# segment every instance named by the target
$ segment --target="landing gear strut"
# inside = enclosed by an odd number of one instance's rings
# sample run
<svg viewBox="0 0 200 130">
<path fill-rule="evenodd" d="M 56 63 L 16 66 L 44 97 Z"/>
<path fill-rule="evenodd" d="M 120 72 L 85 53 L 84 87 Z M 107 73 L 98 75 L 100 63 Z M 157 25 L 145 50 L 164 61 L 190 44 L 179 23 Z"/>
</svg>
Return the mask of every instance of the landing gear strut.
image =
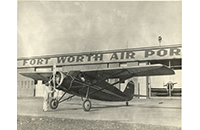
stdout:
<svg viewBox="0 0 200 130">
<path fill-rule="evenodd" d="M 50 107 L 51 109 L 56 109 L 60 103 L 63 102 L 67 100 L 71 100 L 75 95 L 70 96 L 64 99 L 62 99 L 65 96 L 66 92 L 60 97 L 60 99 L 54 98 L 50 100 Z M 61 99 L 62 99 L 62 100 Z"/>
<path fill-rule="evenodd" d="M 83 107 L 84 111 L 90 111 L 92 104 L 91 106 L 91 101 L 89 99 L 89 87 L 88 87 L 86 95 L 86 98 L 84 102 L 83 103 Z"/>
</svg>

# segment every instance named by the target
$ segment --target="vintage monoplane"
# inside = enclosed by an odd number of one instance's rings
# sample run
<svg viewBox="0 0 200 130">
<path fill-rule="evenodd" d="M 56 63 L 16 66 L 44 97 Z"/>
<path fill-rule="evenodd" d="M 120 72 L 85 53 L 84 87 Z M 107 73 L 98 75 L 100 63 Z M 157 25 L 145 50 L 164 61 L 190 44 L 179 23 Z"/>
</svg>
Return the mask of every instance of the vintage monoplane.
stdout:
<svg viewBox="0 0 200 130">
<path fill-rule="evenodd" d="M 138 66 L 126 67 L 109 68 L 101 69 L 80 70 L 64 72 L 60 71 L 55 71 L 55 66 L 52 72 L 24 72 L 19 74 L 37 80 L 49 81 L 53 88 L 59 90 L 64 91 L 64 94 L 59 98 L 53 98 L 50 102 L 50 106 L 52 109 L 56 109 L 60 103 L 67 100 L 73 98 L 71 97 L 78 96 L 84 98 L 83 103 L 83 107 L 84 111 L 89 111 L 91 108 L 91 103 L 90 99 L 105 101 L 125 101 L 127 106 L 129 101 L 132 99 L 134 95 L 135 86 L 133 81 L 129 81 L 126 86 L 125 90 L 123 92 L 114 86 L 115 85 L 123 82 L 133 77 L 146 76 L 169 75 L 174 74 L 174 71 L 167 67 L 161 64 L 157 64 L 153 65 Z M 113 83 L 109 83 L 109 79 L 119 79 Z M 66 93 L 71 94 L 68 98 L 63 99 Z"/>
</svg>

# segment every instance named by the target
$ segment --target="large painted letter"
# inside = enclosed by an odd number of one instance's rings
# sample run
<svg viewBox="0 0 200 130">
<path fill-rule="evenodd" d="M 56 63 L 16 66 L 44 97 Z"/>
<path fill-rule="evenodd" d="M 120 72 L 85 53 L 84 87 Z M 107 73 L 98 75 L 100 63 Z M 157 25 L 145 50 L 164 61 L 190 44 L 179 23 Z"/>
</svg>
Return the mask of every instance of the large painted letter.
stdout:
<svg viewBox="0 0 200 130">
<path fill-rule="evenodd" d="M 84 56 L 82 55 L 78 55 L 76 61 L 76 62 L 80 62 L 78 61 L 83 62 Z"/>
<path fill-rule="evenodd" d="M 118 56 L 117 53 L 113 53 L 113 54 L 110 59 L 111 61 L 114 57 L 114 60 L 118 60 Z"/>
<path fill-rule="evenodd" d="M 45 63 L 46 64 L 48 64 L 48 60 L 51 58 L 43 58 L 46 60 Z"/>
<path fill-rule="evenodd" d="M 62 63 L 64 63 L 66 59 L 66 57 L 57 57 L 57 63 L 60 63 L 62 60 Z"/>
<path fill-rule="evenodd" d="M 96 62 L 99 58 L 99 61 L 102 61 L 103 59 L 103 54 L 94 54 L 94 57 L 93 57 L 95 60 Z"/>
<path fill-rule="evenodd" d="M 170 48 L 170 56 L 176 55 L 180 55 L 181 50 L 177 48 Z"/>
<path fill-rule="evenodd" d="M 159 56 L 163 56 L 167 55 L 167 50 L 163 49 L 159 49 L 161 50 L 157 51 L 157 55 Z"/>
<path fill-rule="evenodd" d="M 155 55 L 155 52 L 151 50 L 146 50 L 145 53 L 145 58 L 146 58 L 153 55 L 154 53 Z"/>
<path fill-rule="evenodd" d="M 42 64 L 43 60 L 44 59 L 38 59 L 37 61 L 37 65 Z"/>
<path fill-rule="evenodd" d="M 69 63 L 74 62 L 75 59 L 74 56 L 69 56 L 68 58 L 68 62 L 71 62 Z"/>
<path fill-rule="evenodd" d="M 24 59 L 23 65 L 25 65 L 26 64 L 28 59 Z"/>
<path fill-rule="evenodd" d="M 33 65 L 35 64 L 36 60 L 35 59 L 31 59 L 30 64 Z"/>
<path fill-rule="evenodd" d="M 130 52 L 126 52 L 126 59 L 130 59 L 128 58 L 134 59 L 135 57 L 134 58 L 135 54 L 135 53 L 131 51 Z"/>
<path fill-rule="evenodd" d="M 94 55 L 92 53 L 85 55 L 89 58 L 88 59 L 87 61 L 91 61 L 91 57 Z"/>
</svg>

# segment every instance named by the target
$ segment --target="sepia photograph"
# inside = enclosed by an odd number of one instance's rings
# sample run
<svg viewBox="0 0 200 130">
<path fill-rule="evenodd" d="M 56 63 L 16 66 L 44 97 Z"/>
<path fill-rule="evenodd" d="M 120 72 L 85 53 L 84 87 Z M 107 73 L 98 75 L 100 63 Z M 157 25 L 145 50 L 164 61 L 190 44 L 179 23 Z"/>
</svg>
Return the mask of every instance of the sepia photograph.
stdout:
<svg viewBox="0 0 200 130">
<path fill-rule="evenodd" d="M 182 130 L 182 1 L 177 0 L 167 1 L 91 1 L 43 0 L 18 0 L 17 3 L 17 114 L 17 130 L 24 130 L 117 130 Z"/>
</svg>

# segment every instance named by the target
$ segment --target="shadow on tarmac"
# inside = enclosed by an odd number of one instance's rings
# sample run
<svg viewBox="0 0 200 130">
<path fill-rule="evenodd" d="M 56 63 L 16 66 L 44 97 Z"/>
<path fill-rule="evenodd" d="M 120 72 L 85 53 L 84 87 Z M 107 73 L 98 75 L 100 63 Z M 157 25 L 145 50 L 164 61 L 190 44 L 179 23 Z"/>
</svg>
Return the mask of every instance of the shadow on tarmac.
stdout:
<svg viewBox="0 0 200 130">
<path fill-rule="evenodd" d="M 141 106 L 135 105 L 128 105 L 130 106 L 122 105 L 102 105 L 100 106 L 92 106 L 91 110 L 89 111 L 100 111 L 102 109 L 118 108 L 122 108 L 122 107 L 126 108 L 129 107 L 144 108 L 149 108 L 160 109 L 158 108 L 163 109 L 182 109 L 179 107 L 169 107 L 165 106 L 167 107 L 161 106 L 156 106 L 158 105 L 151 106 L 139 105 Z M 83 109 L 82 104 L 76 103 L 78 104 L 74 103 L 70 103 L 70 105 L 80 105 L 80 107 L 72 108 L 63 108 L 65 106 L 62 106 L 62 108 L 56 108 L 58 109 L 52 110 L 55 111 L 60 111 L 75 110 L 81 110 Z"/>
</svg>

